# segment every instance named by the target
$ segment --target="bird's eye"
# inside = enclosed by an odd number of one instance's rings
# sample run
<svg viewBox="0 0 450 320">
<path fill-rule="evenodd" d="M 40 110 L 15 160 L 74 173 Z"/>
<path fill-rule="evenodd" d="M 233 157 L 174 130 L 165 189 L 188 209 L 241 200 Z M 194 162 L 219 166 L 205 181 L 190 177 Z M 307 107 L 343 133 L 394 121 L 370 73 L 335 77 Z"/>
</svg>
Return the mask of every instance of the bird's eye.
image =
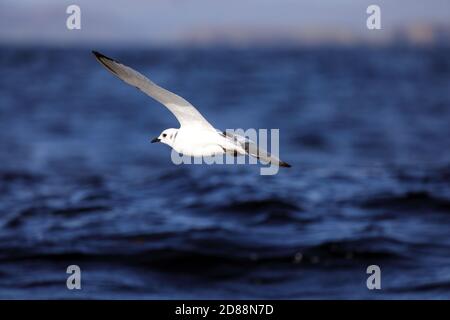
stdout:
<svg viewBox="0 0 450 320">
<path fill-rule="evenodd" d="M 163 136 L 164 138 L 168 135 L 164 133 L 162 136 Z"/>
</svg>

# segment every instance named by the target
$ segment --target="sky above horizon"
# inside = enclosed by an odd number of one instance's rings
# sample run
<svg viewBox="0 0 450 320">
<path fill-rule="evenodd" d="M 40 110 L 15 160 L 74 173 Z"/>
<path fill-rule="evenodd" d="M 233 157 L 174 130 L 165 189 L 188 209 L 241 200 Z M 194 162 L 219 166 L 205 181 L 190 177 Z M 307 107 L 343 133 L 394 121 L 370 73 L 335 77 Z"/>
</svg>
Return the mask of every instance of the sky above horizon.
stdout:
<svg viewBox="0 0 450 320">
<path fill-rule="evenodd" d="M 450 20 L 450 0 L 434 0 L 428 1 L 412 0 L 380 1 L 366 0 L 353 1 L 349 0 L 248 0 L 244 1 L 232 0 L 223 1 L 199 0 L 138 0 L 134 1 L 118 0 L 111 1 L 101 0 L 94 1 L 84 0 L 71 1 L 59 0 L 1 0 L 0 5 L 0 43 L 37 44 L 70 44 L 80 45 L 92 43 L 115 45 L 139 44 L 144 45 L 167 45 L 214 41 L 223 37 L 240 41 L 244 41 L 273 36 L 274 39 L 284 34 L 292 36 L 302 33 L 302 39 L 313 41 L 318 38 L 342 40 L 349 36 L 368 37 L 384 37 L 391 36 L 400 28 L 413 28 L 417 26 L 437 26 L 449 28 Z M 382 30 L 370 31 L 366 28 L 366 8 L 371 4 L 378 4 L 381 9 Z M 66 8 L 72 4 L 78 4 L 81 9 L 81 30 L 66 30 Z"/>
</svg>

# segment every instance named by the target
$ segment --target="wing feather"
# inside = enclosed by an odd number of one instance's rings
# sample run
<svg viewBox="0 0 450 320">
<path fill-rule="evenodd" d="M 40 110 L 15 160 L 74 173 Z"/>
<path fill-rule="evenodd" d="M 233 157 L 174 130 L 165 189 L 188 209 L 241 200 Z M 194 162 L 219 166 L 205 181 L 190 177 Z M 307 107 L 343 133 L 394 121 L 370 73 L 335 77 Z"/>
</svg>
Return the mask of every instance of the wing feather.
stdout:
<svg viewBox="0 0 450 320">
<path fill-rule="evenodd" d="M 248 138 L 231 132 L 226 131 L 222 133 L 223 136 L 233 140 L 236 143 L 243 149 L 245 150 L 246 154 L 250 155 L 264 162 L 268 163 L 272 163 L 281 167 L 291 167 L 289 164 L 281 160 L 264 149 L 259 147 L 255 142 Z"/>
<path fill-rule="evenodd" d="M 200 113 L 193 105 L 183 98 L 157 85 L 142 74 L 127 66 L 94 50 L 93 53 L 98 61 L 108 70 L 126 83 L 130 85 L 134 86 L 148 95 L 168 108 L 171 113 L 176 117 L 182 127 L 199 127 L 216 130 L 212 126 Z"/>
</svg>

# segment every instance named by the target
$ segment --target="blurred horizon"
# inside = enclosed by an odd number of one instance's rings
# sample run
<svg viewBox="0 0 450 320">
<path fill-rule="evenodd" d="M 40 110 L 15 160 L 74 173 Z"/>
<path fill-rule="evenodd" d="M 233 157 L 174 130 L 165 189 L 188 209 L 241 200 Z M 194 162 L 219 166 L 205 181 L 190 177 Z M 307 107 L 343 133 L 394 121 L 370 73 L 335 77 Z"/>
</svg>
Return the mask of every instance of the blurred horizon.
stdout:
<svg viewBox="0 0 450 320">
<path fill-rule="evenodd" d="M 320 4 L 310 0 L 304 1 L 282 0 L 276 2 L 269 0 L 251 0 L 244 3 L 234 0 L 219 3 L 202 0 L 185 1 L 171 0 L 136 1 L 131 5 L 123 0 L 111 2 L 101 1 L 90 2 L 86 0 L 70 1 L 42 0 L 37 3 L 30 0 L 17 1 L 5 0 L 0 5 L 0 45 L 88 46 L 96 45 L 120 47 L 129 46 L 142 47 L 207 46 L 228 45 L 241 47 L 285 45 L 290 46 L 343 45 L 385 45 L 396 44 L 429 46 L 450 44 L 450 2 L 441 0 L 427 1 L 370 1 L 366 0 L 355 2 L 345 0 L 338 3 L 331 0 L 320 1 Z M 66 25 L 66 9 L 71 3 L 81 7 L 81 30 L 67 30 Z M 368 30 L 366 26 L 367 7 L 372 4 L 380 5 L 381 11 L 381 30 Z"/>
</svg>

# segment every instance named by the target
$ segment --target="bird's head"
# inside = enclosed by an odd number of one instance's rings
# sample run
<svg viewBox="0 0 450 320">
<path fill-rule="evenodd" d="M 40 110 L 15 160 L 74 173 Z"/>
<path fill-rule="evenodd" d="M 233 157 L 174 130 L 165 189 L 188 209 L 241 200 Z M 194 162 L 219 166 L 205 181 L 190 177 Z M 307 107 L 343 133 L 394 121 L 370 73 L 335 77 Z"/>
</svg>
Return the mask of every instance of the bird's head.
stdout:
<svg viewBox="0 0 450 320">
<path fill-rule="evenodd" d="M 178 129 L 171 128 L 163 131 L 158 137 L 151 140 L 152 143 L 159 142 L 172 146 L 178 133 Z"/>
</svg>

